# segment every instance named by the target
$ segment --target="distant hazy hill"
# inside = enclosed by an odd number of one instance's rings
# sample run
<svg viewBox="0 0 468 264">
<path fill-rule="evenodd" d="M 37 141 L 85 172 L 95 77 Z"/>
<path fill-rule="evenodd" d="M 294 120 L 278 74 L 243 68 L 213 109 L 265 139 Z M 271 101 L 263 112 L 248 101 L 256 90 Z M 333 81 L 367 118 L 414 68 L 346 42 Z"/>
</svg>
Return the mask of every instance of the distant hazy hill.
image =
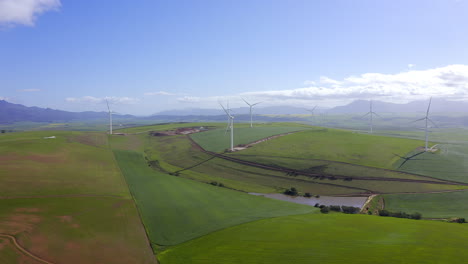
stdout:
<svg viewBox="0 0 468 264">
<path fill-rule="evenodd" d="M 253 108 L 253 113 L 256 114 L 284 115 L 291 114 L 309 114 L 309 112 L 305 110 L 305 108 L 286 106 L 263 107 L 258 106 Z M 220 108 L 221 109 L 193 109 L 171 110 L 159 112 L 154 115 L 161 116 L 159 115 L 172 116 L 177 116 L 200 115 L 206 115 L 204 116 L 213 115 L 225 115 L 224 111 Z M 239 108 L 235 108 L 231 109 L 233 113 L 238 115 L 241 114 L 249 114 L 249 107 L 243 107 Z M 312 106 L 309 108 L 311 109 L 314 107 Z"/>
<path fill-rule="evenodd" d="M 424 100 L 422 101 L 415 101 L 405 104 L 398 104 L 379 101 L 373 101 L 373 110 L 378 113 L 405 113 L 426 112 L 429 100 Z M 460 101 L 450 101 L 442 99 L 433 99 L 431 106 L 431 113 L 468 113 L 468 103 Z M 343 114 L 344 113 L 365 113 L 369 111 L 369 101 L 365 100 L 357 100 L 347 105 L 334 107 L 335 108 L 326 108 L 326 106 L 318 106 L 316 113 L 325 111 L 329 113 Z M 224 115 L 222 109 L 180 109 L 178 110 L 170 110 L 157 113 L 155 116 L 207 116 Z M 310 114 L 305 108 L 286 106 L 263 107 L 259 106 L 254 108 L 254 114 L 284 115 L 297 114 Z M 240 108 L 233 108 L 232 110 L 235 115 L 249 114 L 249 107 L 242 107 Z M 307 109 L 313 109 L 313 104 L 312 106 Z"/>
<path fill-rule="evenodd" d="M 425 100 L 423 101 L 415 101 L 405 104 L 400 104 L 390 103 L 378 101 L 373 101 L 373 111 L 383 113 L 404 113 L 425 112 L 428 106 L 429 100 Z M 443 99 L 433 99 L 431 105 L 430 113 L 439 113 L 443 112 L 448 113 L 464 113 L 468 112 L 468 103 L 460 101 L 450 101 Z M 335 107 L 327 111 L 333 113 L 365 113 L 369 111 L 369 101 L 365 100 L 357 100 L 347 105 Z"/>
<path fill-rule="evenodd" d="M 108 114 L 105 112 L 70 112 L 58 110 L 47 108 L 31 107 L 27 107 L 23 105 L 10 103 L 0 99 L 0 123 L 9 123 L 25 121 L 38 122 L 63 122 L 75 120 L 86 120 L 107 118 Z M 127 115 L 122 117 L 133 117 L 128 115 Z"/>
<path fill-rule="evenodd" d="M 40 122 L 59 122 L 82 121 L 107 118 L 108 114 L 105 112 L 73 112 L 35 107 L 27 107 L 19 104 L 15 104 L 0 100 L 0 123 L 9 123 L 25 121 Z M 154 115 L 146 117 L 137 117 L 130 115 L 115 115 L 116 119 L 122 118 L 159 121 L 164 120 L 168 122 L 187 121 L 224 121 L 226 117 L 222 109 L 183 109 L 181 110 L 173 110 L 160 112 Z M 286 106 L 282 106 L 266 107 L 262 108 L 259 106 L 254 108 L 254 115 L 277 115 L 275 116 L 257 116 L 256 121 L 302 121 L 305 119 L 295 116 L 287 116 L 297 114 L 310 114 L 305 108 Z M 373 101 L 373 110 L 378 113 L 398 113 L 425 112 L 428 104 L 428 100 L 423 101 L 416 101 L 405 104 L 397 104 L 378 101 Z M 468 103 L 459 101 L 449 101 L 442 99 L 433 99 L 431 107 L 431 113 L 468 113 Z M 369 111 L 369 101 L 363 100 L 357 100 L 347 105 L 326 109 L 325 106 L 318 106 L 316 113 L 320 112 L 324 112 L 339 114 L 347 113 L 358 114 L 363 114 Z M 249 121 L 249 107 L 233 108 L 232 113 L 236 116 L 236 120 L 243 121 Z"/>
</svg>

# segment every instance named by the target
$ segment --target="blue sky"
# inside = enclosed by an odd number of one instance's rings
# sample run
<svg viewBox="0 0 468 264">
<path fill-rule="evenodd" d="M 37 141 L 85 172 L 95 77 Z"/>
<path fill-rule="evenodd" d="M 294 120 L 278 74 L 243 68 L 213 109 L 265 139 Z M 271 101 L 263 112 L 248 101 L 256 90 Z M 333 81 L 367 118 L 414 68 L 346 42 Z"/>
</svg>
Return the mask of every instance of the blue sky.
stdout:
<svg viewBox="0 0 468 264">
<path fill-rule="evenodd" d="M 395 102 L 404 102 L 436 96 L 468 101 L 468 4 L 466 0 L 403 1 L 330 1 L 216 0 L 168 1 L 64 0 L 0 0 L 0 98 L 14 103 L 74 111 L 101 111 L 106 109 L 104 99 L 108 98 L 116 112 L 146 115 L 169 109 L 219 107 L 217 102 L 229 100 L 232 106 L 244 106 L 241 96 L 251 101 L 263 101 L 262 105 L 331 106 L 344 104 L 356 99 L 371 99 Z"/>
</svg>

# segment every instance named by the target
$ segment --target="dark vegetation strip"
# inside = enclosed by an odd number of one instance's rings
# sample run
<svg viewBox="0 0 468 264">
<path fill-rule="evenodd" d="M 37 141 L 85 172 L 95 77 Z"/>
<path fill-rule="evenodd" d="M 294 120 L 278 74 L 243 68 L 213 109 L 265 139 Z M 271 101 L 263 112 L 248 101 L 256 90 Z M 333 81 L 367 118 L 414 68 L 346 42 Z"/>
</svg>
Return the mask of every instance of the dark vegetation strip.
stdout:
<svg viewBox="0 0 468 264">
<path fill-rule="evenodd" d="M 415 176 L 425 178 L 442 182 L 451 183 L 455 185 L 468 185 L 467 183 L 446 180 L 430 176 L 413 173 L 409 173 L 407 172 L 389 169 L 373 167 L 345 162 L 319 159 L 314 159 L 296 158 L 268 155 L 262 155 L 262 157 L 273 158 L 292 159 L 310 161 L 315 161 L 332 163 L 341 164 L 357 167 L 362 168 L 369 168 L 399 174 L 411 176 Z M 235 154 L 229 154 L 232 156 L 237 156 L 243 157 L 241 156 L 250 157 L 255 157 L 255 155 Z M 348 177 L 350 176 L 345 176 Z M 395 178 L 398 179 L 400 178 Z"/>
<path fill-rule="evenodd" d="M 374 193 L 374 191 L 367 189 L 357 187 L 353 187 L 345 185 L 341 185 L 337 184 L 320 182 L 309 180 L 297 179 L 289 177 L 274 175 L 270 174 L 266 174 L 255 172 L 254 172 L 247 170 L 241 170 L 241 169 L 224 166 L 224 167 L 251 174 L 260 176 L 277 178 L 279 179 L 283 179 L 290 180 L 298 182 L 311 183 L 339 187 L 356 190 L 363 191 L 364 191 L 366 196 L 370 193 Z M 358 193 L 356 194 L 360 194 L 362 193 Z"/>
<path fill-rule="evenodd" d="M 283 172 L 289 175 L 302 175 L 310 177 L 314 177 L 318 178 L 327 177 L 331 179 L 356 180 L 381 181 L 395 181 L 404 182 L 423 183 L 434 184 L 457 185 L 461 185 L 468 186 L 468 183 L 462 183 L 458 182 L 448 181 L 437 179 L 439 181 L 429 180 L 416 180 L 412 179 L 392 178 L 366 177 L 361 177 L 341 175 L 331 175 L 327 174 L 311 173 L 279 166 L 273 166 L 244 160 L 221 154 L 220 154 L 205 150 L 193 140 L 188 136 L 188 137 L 195 146 L 203 152 L 213 156 L 233 162 L 238 163 L 249 166 L 270 170 L 278 171 Z M 387 170 L 388 171 L 400 173 L 399 171 Z M 351 164 L 349 163 L 343 162 L 343 164 Z M 407 175 L 411 175 L 410 173 L 406 173 Z M 437 178 L 427 177 L 430 178 L 435 179 Z M 367 167 L 366 165 L 361 167 Z"/>
<path fill-rule="evenodd" d="M 53 263 L 48 261 L 40 258 L 36 256 L 21 246 L 18 242 L 14 236 L 6 234 L 0 234 L 0 237 L 4 237 L 10 239 L 13 243 L 17 249 L 26 255 L 40 262 L 47 264 L 55 264 Z"/>
</svg>

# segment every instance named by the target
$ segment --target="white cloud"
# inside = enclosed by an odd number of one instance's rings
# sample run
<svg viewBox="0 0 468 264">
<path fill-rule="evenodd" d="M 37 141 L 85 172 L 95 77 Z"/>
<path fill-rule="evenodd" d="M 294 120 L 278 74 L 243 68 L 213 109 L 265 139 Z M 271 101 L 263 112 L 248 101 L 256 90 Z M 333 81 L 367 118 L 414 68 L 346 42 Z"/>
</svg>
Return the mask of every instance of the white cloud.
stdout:
<svg viewBox="0 0 468 264">
<path fill-rule="evenodd" d="M 138 98 L 124 97 L 105 97 L 99 98 L 91 96 L 82 96 L 84 97 L 77 98 L 73 97 L 69 97 L 65 99 L 67 102 L 76 103 L 85 103 L 98 104 L 105 103 L 107 99 L 108 103 L 117 104 L 133 104 L 138 102 L 139 100 Z"/>
<path fill-rule="evenodd" d="M 175 94 L 163 91 L 158 91 L 160 92 L 150 92 L 144 93 L 144 95 L 149 96 L 159 95 L 166 96 L 173 96 L 177 94 Z"/>
<path fill-rule="evenodd" d="M 416 66 L 413 64 L 409 64 L 407 65 L 408 69 L 411 69 Z"/>
<path fill-rule="evenodd" d="M 0 100 L 9 101 L 10 101 L 10 98 L 6 97 L 4 97 L 0 96 Z"/>
<path fill-rule="evenodd" d="M 306 81 L 305 80 L 303 84 L 306 85 L 316 85 L 316 82 L 315 81 L 307 80 Z"/>
<path fill-rule="evenodd" d="M 199 97 L 187 96 L 183 96 L 185 97 L 178 98 L 176 99 L 180 102 L 187 103 L 193 103 L 200 102 L 201 100 L 201 98 Z"/>
<path fill-rule="evenodd" d="M 398 102 L 403 103 L 414 100 L 426 99 L 430 96 L 449 98 L 468 98 L 468 65 L 450 65 L 448 66 L 425 70 L 415 70 L 403 72 L 395 74 L 367 73 L 357 76 L 351 76 L 339 81 L 324 77 L 320 77 L 319 85 L 314 85 L 304 88 L 285 90 L 252 92 L 243 94 L 264 100 L 265 99 L 272 102 L 277 101 L 283 101 L 283 103 L 300 102 L 321 101 L 325 100 L 337 102 L 341 100 L 344 103 L 359 99 L 373 99 L 391 102 Z"/>
<path fill-rule="evenodd" d="M 60 0 L 0 0 L 0 25 L 16 25 L 20 24 L 28 26 L 34 26 L 35 21 L 38 16 L 48 11 L 52 11 L 60 9 L 61 4 Z"/>
<path fill-rule="evenodd" d="M 16 91 L 23 92 L 38 92 L 42 90 L 39 89 L 21 89 Z"/>
<path fill-rule="evenodd" d="M 320 79 L 320 83 L 323 84 L 338 85 L 342 83 L 340 82 L 327 77 L 323 76 L 321 76 Z"/>
</svg>

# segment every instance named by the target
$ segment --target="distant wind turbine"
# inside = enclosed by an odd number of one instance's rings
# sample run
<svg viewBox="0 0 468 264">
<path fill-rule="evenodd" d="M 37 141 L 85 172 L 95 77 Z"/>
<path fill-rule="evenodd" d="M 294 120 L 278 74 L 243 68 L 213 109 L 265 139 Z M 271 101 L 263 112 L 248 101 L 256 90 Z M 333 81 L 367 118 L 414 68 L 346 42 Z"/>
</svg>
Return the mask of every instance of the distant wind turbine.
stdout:
<svg viewBox="0 0 468 264">
<path fill-rule="evenodd" d="M 370 132 L 372 135 L 373 131 L 373 115 L 375 115 L 379 117 L 381 116 L 379 115 L 373 111 L 372 104 L 372 100 L 370 100 L 370 111 L 366 113 L 363 117 L 367 116 L 368 114 L 370 118 Z"/>
<path fill-rule="evenodd" d="M 311 109 L 306 109 L 306 111 L 310 112 L 314 119 L 315 120 L 314 110 L 316 109 L 317 105 L 315 106 Z"/>
<path fill-rule="evenodd" d="M 109 134 L 113 135 L 111 134 L 113 134 L 112 127 L 113 129 L 112 120 L 112 113 L 113 113 L 110 108 L 109 105 L 108 101 L 106 98 L 107 109 L 108 107 L 109 119 Z"/>
<path fill-rule="evenodd" d="M 234 130 L 233 123 L 234 117 L 230 114 L 229 109 L 227 110 L 220 102 L 220 105 L 223 109 L 228 117 L 229 122 L 228 127 L 229 129 L 230 127 L 230 132 L 231 136 L 230 141 L 230 147 L 231 151 L 234 151 L 234 135 L 233 128 Z M 226 130 L 227 132 L 227 129 Z"/>
<path fill-rule="evenodd" d="M 225 133 L 226 134 L 229 129 L 230 131 L 230 119 L 228 115 L 227 122 Z M 229 101 L 227 101 L 227 106 L 225 112 L 227 109 L 227 112 L 231 113 L 232 111 L 229 107 Z M 218 103 L 222 106 L 222 105 L 219 101 Z M 224 107 L 223 108 L 224 110 Z"/>
<path fill-rule="evenodd" d="M 436 128 L 437 126 L 429 117 L 429 112 L 431 104 L 432 97 L 431 97 L 429 102 L 427 110 L 426 115 L 425 117 L 418 119 L 412 122 L 422 121 L 420 120 L 425 120 L 425 150 L 427 153 L 428 149 L 428 131 L 429 133 L 428 126 L 428 122 L 431 122 Z"/>
<path fill-rule="evenodd" d="M 248 106 L 249 104 L 250 110 L 250 125 L 251 129 L 253 127 L 253 123 L 252 110 L 253 106 L 257 105 L 258 104 L 262 102 L 258 102 L 253 104 L 248 103 L 243 97 L 242 99 Z"/>
</svg>

